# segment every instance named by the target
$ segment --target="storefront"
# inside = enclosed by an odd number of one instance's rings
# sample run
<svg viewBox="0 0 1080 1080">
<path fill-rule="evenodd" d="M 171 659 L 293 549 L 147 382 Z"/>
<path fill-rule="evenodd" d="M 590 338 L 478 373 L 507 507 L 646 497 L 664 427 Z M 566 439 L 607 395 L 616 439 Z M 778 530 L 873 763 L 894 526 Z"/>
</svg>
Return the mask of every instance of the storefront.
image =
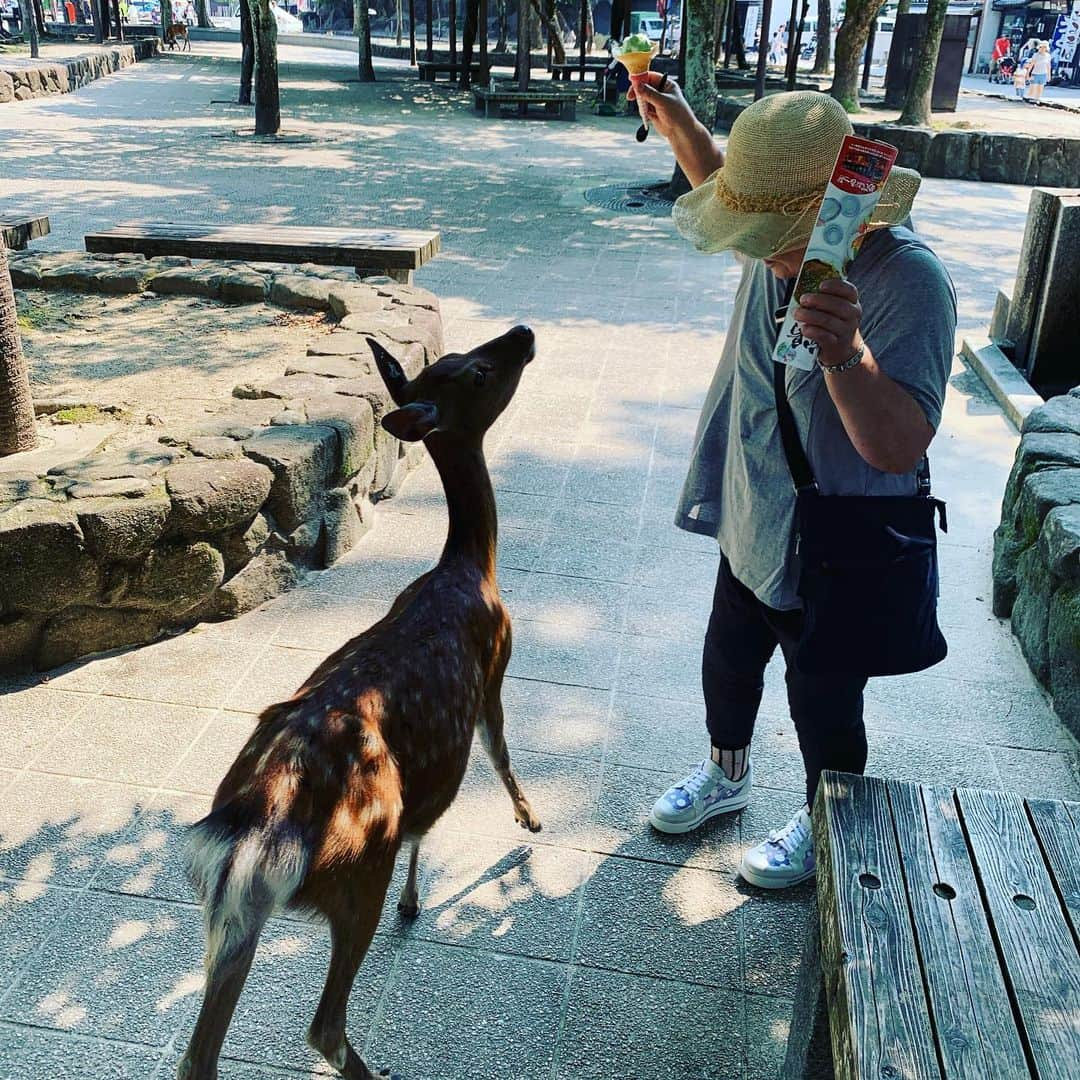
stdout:
<svg viewBox="0 0 1080 1080">
<path fill-rule="evenodd" d="M 1080 18 L 1080 3 L 1069 0 L 993 0 L 993 10 L 1000 14 L 998 36 L 1008 37 L 1012 43 L 1012 54 L 1017 57 L 1025 44 L 1032 39 L 1051 41 L 1057 46 L 1054 52 L 1055 73 L 1061 82 L 1068 84 L 1080 84 L 1080 66 L 1076 64 L 1077 36 L 1071 28 Z"/>
</svg>

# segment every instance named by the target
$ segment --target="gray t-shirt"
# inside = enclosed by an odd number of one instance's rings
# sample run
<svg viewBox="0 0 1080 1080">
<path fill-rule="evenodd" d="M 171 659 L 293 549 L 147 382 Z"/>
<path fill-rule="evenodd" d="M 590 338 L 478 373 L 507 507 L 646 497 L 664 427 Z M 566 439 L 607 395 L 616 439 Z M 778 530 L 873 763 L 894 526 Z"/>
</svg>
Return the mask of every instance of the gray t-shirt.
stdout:
<svg viewBox="0 0 1080 1080">
<path fill-rule="evenodd" d="M 782 302 L 785 284 L 776 280 L 761 260 L 746 260 L 723 352 L 699 420 L 691 463 L 675 519 L 682 530 L 715 536 L 736 577 L 770 608 L 788 610 L 800 608 L 793 538 L 795 496 L 779 433 L 774 397 L 772 351 L 776 335 L 775 311 Z M 895 226 L 869 234 L 846 275 L 859 291 L 863 314 L 860 329 L 878 366 L 912 395 L 934 428 L 938 428 L 954 350 L 957 299 L 947 272 L 933 252 L 909 230 Z M 908 495 L 916 492 L 916 474 L 897 475 L 880 472 L 865 462 L 852 445 L 819 370 L 787 369 L 787 392 L 806 453 L 823 495 Z"/>
</svg>

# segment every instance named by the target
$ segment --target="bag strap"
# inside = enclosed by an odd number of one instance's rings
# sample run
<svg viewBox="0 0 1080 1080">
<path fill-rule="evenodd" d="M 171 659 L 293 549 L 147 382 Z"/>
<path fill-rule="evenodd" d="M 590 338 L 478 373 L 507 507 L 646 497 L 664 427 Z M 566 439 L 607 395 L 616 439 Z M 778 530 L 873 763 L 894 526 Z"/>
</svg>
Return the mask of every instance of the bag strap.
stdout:
<svg viewBox="0 0 1080 1080">
<path fill-rule="evenodd" d="M 819 487 L 800 440 L 796 423 L 787 397 L 786 380 L 787 366 L 774 360 L 773 384 L 780 436 L 789 470 L 796 493 L 806 490 L 817 491 Z M 924 454 L 916 475 L 918 495 L 931 496 L 931 476 L 928 456 Z M 778 335 L 792 297 L 795 281 L 791 280 L 786 286 L 782 304 L 775 314 Z"/>
<path fill-rule="evenodd" d="M 786 365 L 774 360 L 774 389 L 780 434 L 785 456 L 796 493 L 806 490 L 817 490 L 818 486 L 800 440 L 795 420 L 786 394 Z"/>
<path fill-rule="evenodd" d="M 817 483 L 799 437 L 796 423 L 787 397 L 786 384 L 787 366 L 774 360 L 773 382 L 779 429 L 785 457 L 796 493 L 806 490 L 818 490 Z M 790 280 L 786 286 L 781 306 L 775 314 L 778 338 L 794 290 L 795 280 Z"/>
</svg>

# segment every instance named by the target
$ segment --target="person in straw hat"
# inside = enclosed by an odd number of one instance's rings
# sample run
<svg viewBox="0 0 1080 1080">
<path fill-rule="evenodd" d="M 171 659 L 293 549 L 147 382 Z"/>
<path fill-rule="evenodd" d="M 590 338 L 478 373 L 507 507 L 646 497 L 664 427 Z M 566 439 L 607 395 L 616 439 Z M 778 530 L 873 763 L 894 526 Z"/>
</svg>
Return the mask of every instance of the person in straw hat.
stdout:
<svg viewBox="0 0 1080 1080">
<path fill-rule="evenodd" d="M 773 383 L 776 314 L 801 265 L 842 140 L 853 131 L 843 107 L 823 93 L 799 92 L 771 95 L 749 106 L 732 125 L 726 155 L 691 112 L 677 85 L 658 90 L 654 83 L 636 90 L 645 117 L 666 137 L 694 189 L 676 202 L 673 215 L 678 230 L 702 252 L 732 252 L 742 267 L 731 320 L 716 373 L 702 411 L 675 523 L 682 529 L 717 538 L 722 556 L 704 645 L 702 671 L 710 754 L 655 802 L 650 822 L 663 833 L 688 833 L 712 817 L 746 807 L 752 784 L 751 738 L 762 697 L 764 669 L 778 645 L 785 656 L 788 706 L 796 729 L 806 777 L 806 802 L 789 822 L 742 856 L 741 875 L 764 888 L 782 888 L 810 878 L 816 870 L 808 812 L 823 768 L 862 773 L 867 757 L 862 677 L 806 675 L 789 662 L 802 629 L 793 533 L 795 498 L 778 428 Z M 893 168 L 873 222 L 845 279 L 825 280 L 818 292 L 793 298 L 802 332 L 820 347 L 817 368 L 787 370 L 788 395 L 807 456 L 824 495 L 915 495 L 917 470 L 939 422 L 954 349 L 957 300 L 942 263 L 910 228 L 909 212 L 921 178 L 907 169 Z"/>
</svg>

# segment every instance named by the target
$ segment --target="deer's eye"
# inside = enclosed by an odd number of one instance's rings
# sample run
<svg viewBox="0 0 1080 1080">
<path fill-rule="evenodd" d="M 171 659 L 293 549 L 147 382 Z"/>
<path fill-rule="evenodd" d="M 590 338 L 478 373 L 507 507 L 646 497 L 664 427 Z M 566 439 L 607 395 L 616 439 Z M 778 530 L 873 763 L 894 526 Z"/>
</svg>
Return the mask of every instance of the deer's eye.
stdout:
<svg viewBox="0 0 1080 1080">
<path fill-rule="evenodd" d="M 474 377 L 474 385 L 478 387 L 483 386 L 486 380 L 486 373 L 482 370 L 476 370 Z"/>
</svg>

